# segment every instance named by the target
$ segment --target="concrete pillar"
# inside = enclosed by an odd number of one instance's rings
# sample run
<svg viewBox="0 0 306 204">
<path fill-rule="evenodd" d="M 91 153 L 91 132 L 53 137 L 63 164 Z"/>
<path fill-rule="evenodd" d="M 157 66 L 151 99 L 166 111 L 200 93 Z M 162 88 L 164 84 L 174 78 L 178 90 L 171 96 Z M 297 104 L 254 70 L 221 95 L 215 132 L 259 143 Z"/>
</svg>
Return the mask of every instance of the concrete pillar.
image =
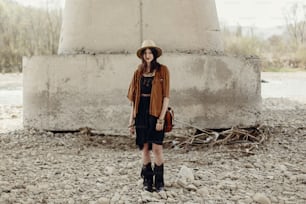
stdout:
<svg viewBox="0 0 306 204">
<path fill-rule="evenodd" d="M 167 65 L 170 71 L 171 81 L 171 88 L 170 105 L 174 108 L 177 119 L 189 122 L 203 128 L 229 128 L 233 126 L 248 127 L 256 125 L 260 122 L 261 103 L 260 68 L 259 59 L 242 57 L 238 58 L 228 56 L 223 53 L 222 42 L 214 0 L 66 0 L 59 50 L 59 56 L 36 56 L 23 59 L 24 81 L 24 126 L 42 129 L 59 131 L 76 130 L 82 127 L 87 127 L 102 131 L 109 131 L 114 134 L 121 134 L 120 130 L 127 132 L 128 119 L 130 110 L 129 103 L 126 97 L 128 87 L 134 71 L 140 62 L 135 53 L 140 46 L 143 39 L 153 39 L 164 51 L 159 61 Z"/>
<path fill-rule="evenodd" d="M 215 1 L 213 0 L 147 0 L 143 0 L 142 17 L 142 27 L 143 37 L 146 39 L 155 39 L 166 52 L 185 52 L 189 53 L 191 52 L 212 51 L 214 52 L 219 51 L 223 51 L 223 47 L 216 10 Z"/>
<path fill-rule="evenodd" d="M 135 60 L 135 54 L 123 54 L 111 55 L 103 54 L 94 56 L 90 55 L 40 56 L 24 59 L 24 125 L 28 127 L 35 127 L 39 129 L 56 130 L 76 130 L 81 127 L 88 127 L 99 130 L 119 134 L 119 130 L 127 131 L 129 113 L 130 109 L 129 103 L 126 97 L 127 89 L 133 73 L 139 61 Z M 194 125 L 205 128 L 228 128 L 234 126 L 246 127 L 253 126 L 259 123 L 261 98 L 259 65 L 259 59 L 242 59 L 225 56 L 219 56 L 184 54 L 166 54 L 159 60 L 170 68 L 171 82 L 170 105 L 174 108 L 176 119 L 189 122 Z"/>
<path fill-rule="evenodd" d="M 223 51 L 222 43 L 214 0 L 120 0 L 66 0 L 59 50 L 59 54 L 100 53 L 134 53 L 144 39 L 153 39 L 167 52 L 215 51 Z"/>
<path fill-rule="evenodd" d="M 103 53 L 134 52 L 140 44 L 140 21 L 139 0 L 66 0 L 59 47 L 59 54 L 69 54 L 92 53 Z"/>
</svg>

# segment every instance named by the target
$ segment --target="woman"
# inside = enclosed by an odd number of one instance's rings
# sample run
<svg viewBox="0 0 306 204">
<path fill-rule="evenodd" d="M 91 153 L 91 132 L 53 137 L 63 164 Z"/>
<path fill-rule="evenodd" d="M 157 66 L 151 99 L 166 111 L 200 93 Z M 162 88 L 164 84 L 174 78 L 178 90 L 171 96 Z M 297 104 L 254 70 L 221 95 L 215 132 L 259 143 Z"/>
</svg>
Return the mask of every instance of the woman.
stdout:
<svg viewBox="0 0 306 204">
<path fill-rule="evenodd" d="M 129 123 L 129 129 L 131 134 L 136 133 L 136 143 L 142 152 L 142 156 L 143 166 L 141 171 L 141 175 L 143 178 L 144 189 L 151 192 L 153 191 L 153 177 L 155 176 L 154 182 L 155 190 L 158 192 L 164 190 L 164 167 L 163 152 L 164 124 L 164 118 L 169 102 L 169 72 L 167 67 L 157 62 L 157 58 L 162 55 L 162 50 L 155 45 L 154 41 L 150 40 L 145 40 L 142 44 L 141 48 L 137 51 L 137 55 L 142 61 L 134 73 L 132 80 L 129 87 L 128 97 L 132 105 Z M 152 150 L 154 155 L 154 171 L 152 168 L 151 163 L 150 150 Z"/>
</svg>

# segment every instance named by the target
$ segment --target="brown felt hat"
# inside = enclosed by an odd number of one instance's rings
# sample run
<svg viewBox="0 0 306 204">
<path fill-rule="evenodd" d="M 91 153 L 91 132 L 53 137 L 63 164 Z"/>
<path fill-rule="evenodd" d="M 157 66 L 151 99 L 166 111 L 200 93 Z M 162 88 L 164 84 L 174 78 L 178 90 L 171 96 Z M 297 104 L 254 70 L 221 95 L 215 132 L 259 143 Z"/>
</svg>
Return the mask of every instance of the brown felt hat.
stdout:
<svg viewBox="0 0 306 204">
<path fill-rule="evenodd" d="M 157 54 L 156 58 L 160 57 L 162 54 L 162 49 L 156 46 L 155 42 L 152 40 L 144 40 L 142 44 L 141 48 L 139 48 L 137 52 L 137 56 L 141 59 L 142 57 L 141 55 L 142 51 L 148 48 L 155 48 L 157 50 Z"/>
</svg>

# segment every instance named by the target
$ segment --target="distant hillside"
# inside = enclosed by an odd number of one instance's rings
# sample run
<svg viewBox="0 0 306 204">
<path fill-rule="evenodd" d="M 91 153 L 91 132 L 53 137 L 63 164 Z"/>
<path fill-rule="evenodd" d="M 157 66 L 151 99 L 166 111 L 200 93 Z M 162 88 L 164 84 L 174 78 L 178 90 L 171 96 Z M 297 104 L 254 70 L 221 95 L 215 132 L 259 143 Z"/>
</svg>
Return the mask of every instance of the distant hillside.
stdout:
<svg viewBox="0 0 306 204">
<path fill-rule="evenodd" d="M 274 35 L 281 35 L 285 33 L 286 29 L 286 27 L 284 26 L 266 27 L 268 28 L 262 27 L 245 27 L 241 26 L 242 34 L 245 36 L 251 36 L 252 34 L 256 36 L 264 39 L 268 39 L 270 37 Z M 236 32 L 238 27 L 239 26 L 229 26 L 225 28 L 227 29 L 231 32 Z"/>
</svg>

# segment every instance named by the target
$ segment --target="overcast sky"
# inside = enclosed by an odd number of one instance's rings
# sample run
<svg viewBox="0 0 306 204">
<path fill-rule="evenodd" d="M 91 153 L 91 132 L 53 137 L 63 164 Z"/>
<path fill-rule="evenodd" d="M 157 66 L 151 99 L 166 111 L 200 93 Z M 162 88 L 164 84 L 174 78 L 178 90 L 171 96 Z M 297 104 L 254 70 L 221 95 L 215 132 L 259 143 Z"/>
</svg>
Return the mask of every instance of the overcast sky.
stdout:
<svg viewBox="0 0 306 204">
<path fill-rule="evenodd" d="M 228 25 L 239 25 L 243 26 L 264 27 L 271 27 L 285 24 L 284 23 L 284 11 L 287 7 L 295 2 L 302 2 L 306 3 L 306 0 L 215 0 L 216 2 L 217 10 L 220 23 L 225 23 Z M 44 5 L 47 0 L 15 0 L 25 5 L 29 5 L 40 6 Z M 49 2 L 57 2 L 54 4 L 64 6 L 64 0 L 49 0 Z"/>
<path fill-rule="evenodd" d="M 306 5 L 306 0 L 216 0 L 217 10 L 220 22 L 225 22 L 226 24 L 233 25 L 251 26 L 262 27 L 269 27 L 281 25 L 284 25 L 284 11 L 290 7 L 290 6 L 296 2 L 305 3 Z"/>
</svg>

